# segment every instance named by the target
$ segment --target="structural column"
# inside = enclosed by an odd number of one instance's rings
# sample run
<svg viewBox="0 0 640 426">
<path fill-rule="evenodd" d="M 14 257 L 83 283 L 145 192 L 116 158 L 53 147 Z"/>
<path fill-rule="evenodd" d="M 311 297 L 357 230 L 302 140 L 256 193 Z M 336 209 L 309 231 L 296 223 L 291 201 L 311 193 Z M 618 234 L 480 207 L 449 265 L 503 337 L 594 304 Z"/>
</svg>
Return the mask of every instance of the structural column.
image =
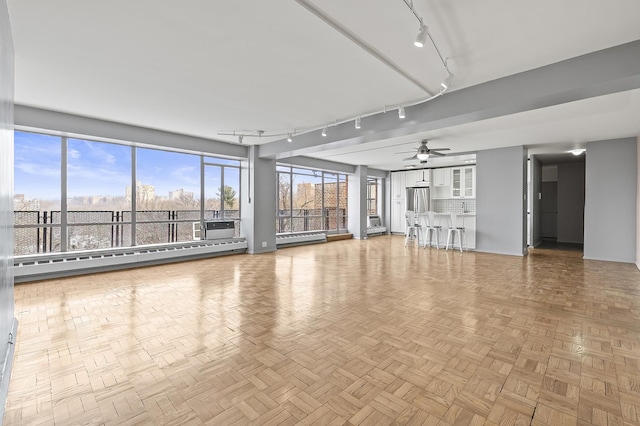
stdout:
<svg viewBox="0 0 640 426">
<path fill-rule="evenodd" d="M 476 220 L 476 250 L 486 252 L 521 256 L 527 253 L 526 228 L 526 173 L 527 151 L 523 146 L 478 151 L 477 155 L 476 200 L 477 215 Z"/>
<path fill-rule="evenodd" d="M 348 227 L 354 238 L 359 239 L 367 239 L 367 233 L 367 166 L 356 166 L 356 172 L 348 177 Z"/>
<path fill-rule="evenodd" d="M 249 147 L 247 160 L 242 163 L 241 232 L 248 242 L 248 252 L 254 254 L 275 251 L 276 247 L 276 186 L 276 159 L 260 158 L 258 154 L 260 146 L 254 146 Z"/>
</svg>

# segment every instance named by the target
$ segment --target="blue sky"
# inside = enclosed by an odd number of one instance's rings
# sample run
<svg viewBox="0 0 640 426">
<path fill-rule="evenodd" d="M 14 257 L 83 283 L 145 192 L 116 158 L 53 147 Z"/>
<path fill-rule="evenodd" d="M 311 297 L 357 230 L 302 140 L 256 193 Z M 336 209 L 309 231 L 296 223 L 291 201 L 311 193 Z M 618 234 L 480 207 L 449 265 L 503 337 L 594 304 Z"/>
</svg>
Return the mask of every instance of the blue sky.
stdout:
<svg viewBox="0 0 640 426">
<path fill-rule="evenodd" d="M 122 145 L 68 138 L 68 197 L 87 195 L 124 196 L 126 187 L 131 184 L 131 147 Z M 24 195 L 29 199 L 58 199 L 60 191 L 60 137 L 29 133 L 15 132 L 15 193 Z M 151 149 L 137 148 L 137 180 L 145 184 L 154 186 L 156 195 L 168 195 L 168 191 L 181 189 L 194 192 L 195 197 L 199 199 L 200 189 L 200 156 Z M 207 184 L 219 186 L 219 179 L 212 179 Z"/>
</svg>

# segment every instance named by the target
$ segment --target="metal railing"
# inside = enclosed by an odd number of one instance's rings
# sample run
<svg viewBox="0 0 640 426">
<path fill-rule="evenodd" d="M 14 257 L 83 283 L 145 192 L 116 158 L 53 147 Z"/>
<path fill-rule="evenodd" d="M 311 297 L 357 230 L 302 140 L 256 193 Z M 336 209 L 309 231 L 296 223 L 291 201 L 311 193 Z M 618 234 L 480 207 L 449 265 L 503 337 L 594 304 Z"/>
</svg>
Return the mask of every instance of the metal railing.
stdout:
<svg viewBox="0 0 640 426">
<path fill-rule="evenodd" d="M 277 213 L 276 234 L 314 231 L 338 231 L 347 229 L 347 212 L 345 208 L 338 209 L 334 208 L 317 209 L 294 209 L 293 211 L 285 210 L 279 210 Z"/>
<path fill-rule="evenodd" d="M 193 241 L 193 223 L 201 221 L 200 210 L 145 210 L 136 212 L 136 241 L 132 243 L 132 215 L 130 210 L 103 210 L 79 211 L 67 211 L 66 231 L 68 251 L 114 248 L 138 245 Z M 61 252 L 62 243 L 61 211 L 32 211 L 14 211 L 14 255 L 21 255 Z M 224 210 L 225 219 L 236 221 L 236 234 L 239 234 L 239 210 Z M 221 210 L 205 210 L 204 220 L 221 219 Z"/>
</svg>

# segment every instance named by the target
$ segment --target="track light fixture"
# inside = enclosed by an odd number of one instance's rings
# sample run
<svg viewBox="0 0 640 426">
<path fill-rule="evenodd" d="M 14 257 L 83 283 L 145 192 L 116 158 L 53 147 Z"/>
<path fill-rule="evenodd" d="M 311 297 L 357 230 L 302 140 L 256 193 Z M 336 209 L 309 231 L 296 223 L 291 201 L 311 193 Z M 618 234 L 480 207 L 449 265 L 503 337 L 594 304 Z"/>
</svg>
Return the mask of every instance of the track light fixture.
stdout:
<svg viewBox="0 0 640 426">
<path fill-rule="evenodd" d="M 414 45 L 421 48 L 425 45 L 428 34 L 428 27 L 421 23 L 418 34 L 414 42 Z"/>
<path fill-rule="evenodd" d="M 445 79 L 441 84 L 442 88 L 446 91 L 449 87 L 453 79 L 454 75 L 451 73 L 449 73 Z"/>
<path fill-rule="evenodd" d="M 414 7 L 414 0 L 402 0 L 414 16 L 419 25 L 419 31 L 414 42 L 415 46 L 420 47 L 424 47 L 428 40 L 433 47 L 439 58 L 447 74 L 446 78 L 441 83 L 441 90 L 427 98 L 423 99 L 397 107 L 399 119 L 405 119 L 405 107 L 410 107 L 421 103 L 425 103 L 444 95 L 451 86 L 455 75 L 450 71 L 447 61 L 436 43 L 422 17 Z M 282 137 L 286 135 L 286 139 L 289 143 L 293 143 L 293 136 L 298 133 L 314 132 L 318 130 L 318 126 L 310 129 L 298 129 L 299 131 L 286 132 L 286 130 L 275 132 L 267 132 L 260 130 L 246 131 L 248 130 L 218 132 L 219 135 L 237 137 L 239 143 L 243 143 L 243 137 Z M 361 120 L 362 116 L 368 117 L 373 116 L 376 112 L 369 111 L 354 118 L 354 116 L 346 117 L 342 120 L 336 120 L 331 125 L 336 127 L 341 124 L 345 124 L 353 120 L 355 121 L 355 129 L 361 129 Z M 419 152 L 416 157 L 421 161 L 426 161 L 429 157 L 428 152 L 424 153 Z M 322 137 L 327 137 L 328 133 L 328 125 L 323 125 L 321 132 Z M 383 106 L 383 112 L 387 113 L 387 107 Z"/>
</svg>

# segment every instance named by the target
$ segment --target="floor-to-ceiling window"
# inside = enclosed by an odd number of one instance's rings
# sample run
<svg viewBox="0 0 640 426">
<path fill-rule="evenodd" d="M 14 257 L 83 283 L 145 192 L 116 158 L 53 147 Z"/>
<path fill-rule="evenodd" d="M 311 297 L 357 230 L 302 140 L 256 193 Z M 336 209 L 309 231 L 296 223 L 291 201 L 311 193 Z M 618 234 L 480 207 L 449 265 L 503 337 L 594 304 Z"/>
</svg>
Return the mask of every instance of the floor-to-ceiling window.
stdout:
<svg viewBox="0 0 640 426">
<path fill-rule="evenodd" d="M 285 233 L 324 230 L 330 232 L 347 231 L 347 182 L 346 175 L 315 170 L 285 166 L 277 166 L 278 206 L 276 229 L 277 233 Z"/>
<path fill-rule="evenodd" d="M 131 209 L 130 201 L 126 197 L 126 188 L 131 184 L 131 147 L 117 144 L 91 141 L 69 138 L 67 142 L 66 151 L 67 164 L 66 173 L 66 198 L 67 202 L 66 227 L 66 251 L 100 249 L 127 246 L 131 246 L 131 225 L 130 218 L 125 219 L 123 212 Z"/>
<path fill-rule="evenodd" d="M 136 173 L 135 198 L 136 220 L 136 245 L 153 244 L 168 242 L 180 242 L 193 240 L 193 222 L 200 222 L 200 156 L 191 154 L 139 148 L 136 154 Z"/>
<path fill-rule="evenodd" d="M 210 157 L 203 158 L 204 170 L 204 220 L 210 220 L 221 219 L 234 221 L 236 236 L 239 236 L 240 212 L 240 161 L 234 160 Z"/>
<path fill-rule="evenodd" d="M 21 255 L 55 252 L 102 249 L 140 245 L 189 241 L 200 238 L 201 223 L 206 220 L 228 219 L 235 220 L 236 236 L 239 236 L 240 161 L 173 151 L 137 147 L 126 144 L 110 143 L 27 132 L 15 131 L 15 188 L 14 207 L 15 225 L 14 254 Z M 213 187 L 204 183 L 201 175 L 213 182 Z"/>
<path fill-rule="evenodd" d="M 14 143 L 14 254 L 34 254 L 44 252 L 60 251 L 61 247 L 61 152 L 61 137 L 21 132 L 15 132 Z"/>
</svg>

